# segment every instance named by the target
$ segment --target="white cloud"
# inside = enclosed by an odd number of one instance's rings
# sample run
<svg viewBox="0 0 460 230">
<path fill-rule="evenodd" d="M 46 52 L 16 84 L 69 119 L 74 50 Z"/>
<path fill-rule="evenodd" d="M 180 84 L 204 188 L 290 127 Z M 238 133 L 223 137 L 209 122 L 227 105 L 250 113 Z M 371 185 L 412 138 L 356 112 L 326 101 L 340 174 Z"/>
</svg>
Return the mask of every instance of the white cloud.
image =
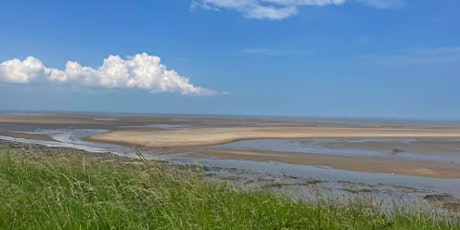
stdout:
<svg viewBox="0 0 460 230">
<path fill-rule="evenodd" d="M 214 10 L 218 11 L 222 9 L 229 10 L 233 10 L 241 13 L 245 18 L 260 19 L 279 20 L 288 18 L 299 13 L 299 7 L 306 6 L 317 6 L 340 5 L 345 4 L 347 0 L 192 0 L 191 9 L 201 8 L 207 10 Z M 376 8 L 386 9 L 389 8 L 395 8 L 404 4 L 403 0 L 348 0 L 349 1 L 357 1 Z"/>
<path fill-rule="evenodd" d="M 265 19 L 278 20 L 287 18 L 298 14 L 298 6 L 305 6 L 309 5 L 312 6 L 339 5 L 345 2 L 345 0 L 194 0 L 192 3 L 192 9 L 199 8 L 210 10 L 217 10 L 224 9 L 237 11 L 243 14 L 243 17 L 257 19 Z"/>
<path fill-rule="evenodd" d="M 289 6 L 285 7 L 263 6 L 260 5 L 253 8 L 248 9 L 248 10 L 249 11 L 245 12 L 245 17 L 249 18 L 258 19 L 267 19 L 277 20 L 284 19 L 297 14 L 299 12 L 298 11 L 297 7 Z"/>
<path fill-rule="evenodd" d="M 0 78 L 4 80 L 9 82 L 20 83 L 26 83 L 35 78 L 45 75 L 46 70 L 42 63 L 37 59 L 32 57 L 28 57 L 23 61 L 16 59 L 9 60 L 4 62 L 0 64 Z"/>
<path fill-rule="evenodd" d="M 275 3 L 279 5 L 288 5 L 307 6 L 307 5 L 314 6 L 322 6 L 334 4 L 337 5 L 345 3 L 345 0 L 262 0 L 262 2 L 273 3 Z"/>
<path fill-rule="evenodd" d="M 124 59 L 119 56 L 111 55 L 103 61 L 103 65 L 95 69 L 90 67 L 82 66 L 78 62 L 68 61 L 65 70 L 61 70 L 45 67 L 41 61 L 33 57 L 28 57 L 24 60 L 14 59 L 0 63 L 0 80 L 8 82 L 27 84 L 35 80 L 44 79 L 53 82 L 66 83 L 66 82 L 89 86 L 108 88 L 135 88 L 148 90 L 155 93 L 167 92 L 178 93 L 186 95 L 210 95 L 215 93 L 215 91 L 195 86 L 191 84 L 188 78 L 181 76 L 174 70 L 168 70 L 166 66 L 162 64 L 160 58 L 156 56 L 151 56 L 145 53 L 143 53 Z"/>
</svg>

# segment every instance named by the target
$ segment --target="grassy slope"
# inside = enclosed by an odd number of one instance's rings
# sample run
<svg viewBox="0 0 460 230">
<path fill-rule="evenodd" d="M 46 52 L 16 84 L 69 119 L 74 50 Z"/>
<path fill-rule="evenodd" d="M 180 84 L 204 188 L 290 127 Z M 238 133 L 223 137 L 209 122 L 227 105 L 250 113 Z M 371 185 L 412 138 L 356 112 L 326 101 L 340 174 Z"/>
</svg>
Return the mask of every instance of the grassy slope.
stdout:
<svg viewBox="0 0 460 230">
<path fill-rule="evenodd" d="M 71 150 L 53 149 L 39 149 L 35 147 L 12 147 L 1 143 L 0 148 L 0 229 L 458 229 L 458 227 L 429 219 L 420 214 L 405 215 L 399 214 L 392 218 L 356 204 L 341 208 L 328 205 L 316 205 L 298 202 L 264 193 L 244 192 L 229 188 L 223 184 L 207 182 L 200 178 L 199 174 L 189 169 L 180 169 L 150 161 L 146 162 L 107 155 L 93 155 Z"/>
</svg>

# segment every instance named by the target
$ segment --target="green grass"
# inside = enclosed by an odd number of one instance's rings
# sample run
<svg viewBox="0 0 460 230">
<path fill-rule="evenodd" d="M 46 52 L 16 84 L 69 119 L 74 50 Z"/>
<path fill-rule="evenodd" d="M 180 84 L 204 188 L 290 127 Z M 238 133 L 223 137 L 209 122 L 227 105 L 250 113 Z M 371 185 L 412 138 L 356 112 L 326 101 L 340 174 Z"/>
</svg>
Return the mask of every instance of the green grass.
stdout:
<svg viewBox="0 0 460 230">
<path fill-rule="evenodd" d="M 72 150 L 39 148 L 0 144 L 0 229 L 418 229 L 459 229 L 459 226 L 445 221 L 438 221 L 423 214 L 394 214 L 390 217 L 375 209 L 371 209 L 359 204 L 351 204 L 343 206 L 304 203 L 262 192 L 245 192 L 231 188 L 220 182 L 211 182 L 204 180 L 196 169 L 174 167 L 152 161 L 144 161 L 118 157 L 107 154 L 87 154 Z"/>
</svg>

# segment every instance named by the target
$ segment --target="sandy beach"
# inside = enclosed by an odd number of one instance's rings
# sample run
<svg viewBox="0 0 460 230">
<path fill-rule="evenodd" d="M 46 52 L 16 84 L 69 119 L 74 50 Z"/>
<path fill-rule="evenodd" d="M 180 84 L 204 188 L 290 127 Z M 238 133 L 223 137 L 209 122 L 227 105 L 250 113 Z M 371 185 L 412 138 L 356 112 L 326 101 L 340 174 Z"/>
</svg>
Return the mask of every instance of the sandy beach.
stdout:
<svg viewBox="0 0 460 230">
<path fill-rule="evenodd" d="M 409 137 L 426 138 L 449 138 L 460 137 L 460 129 L 444 129 L 384 128 L 346 128 L 324 127 L 264 127 L 260 128 L 246 127 L 231 127 L 229 128 L 211 128 L 180 130 L 169 130 L 153 132 L 149 132 L 140 130 L 128 130 L 114 131 L 89 137 L 87 140 L 92 141 L 106 142 L 130 145 L 135 145 L 144 148 L 178 147 L 191 146 L 201 146 L 225 143 L 239 140 L 258 139 L 279 139 L 302 138 L 405 138 Z"/>
</svg>

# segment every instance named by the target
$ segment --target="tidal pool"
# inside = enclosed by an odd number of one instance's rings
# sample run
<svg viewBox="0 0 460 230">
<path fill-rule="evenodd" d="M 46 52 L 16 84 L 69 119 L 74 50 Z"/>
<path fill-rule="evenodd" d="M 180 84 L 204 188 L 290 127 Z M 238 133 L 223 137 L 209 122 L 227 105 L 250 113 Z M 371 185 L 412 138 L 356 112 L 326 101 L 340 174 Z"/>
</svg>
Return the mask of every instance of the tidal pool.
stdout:
<svg viewBox="0 0 460 230">
<path fill-rule="evenodd" d="M 437 161 L 449 163 L 460 163 L 460 139 L 426 139 L 404 138 L 399 139 L 391 138 L 362 138 L 358 139 L 276 139 L 246 140 L 207 147 L 209 149 L 228 149 L 253 151 L 258 150 L 280 152 L 307 153 L 322 154 L 353 156 L 363 156 L 382 157 L 399 158 L 417 160 L 424 160 Z"/>
</svg>

